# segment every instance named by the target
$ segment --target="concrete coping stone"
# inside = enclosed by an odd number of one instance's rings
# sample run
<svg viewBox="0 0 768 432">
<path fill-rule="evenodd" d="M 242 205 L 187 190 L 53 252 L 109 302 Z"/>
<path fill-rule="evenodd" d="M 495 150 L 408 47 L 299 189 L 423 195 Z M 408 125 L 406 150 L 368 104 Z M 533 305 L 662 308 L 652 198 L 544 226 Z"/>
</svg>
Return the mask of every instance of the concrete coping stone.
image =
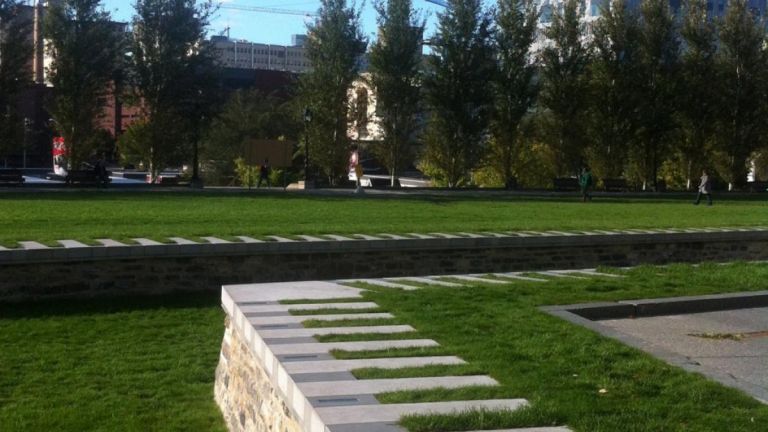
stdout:
<svg viewBox="0 0 768 432">
<path fill-rule="evenodd" d="M 581 279 L 585 279 L 584 277 L 578 276 L 573 275 L 571 271 L 537 271 L 536 274 L 538 274 L 559 278 L 566 278 Z"/>
<path fill-rule="evenodd" d="M 382 287 L 406 290 L 415 290 L 419 287 L 408 285 L 395 283 L 387 280 L 375 279 L 351 279 L 347 280 L 341 280 L 337 282 L 344 284 L 361 283 Z"/>
<path fill-rule="evenodd" d="M 364 326 L 342 327 L 305 328 L 272 330 L 264 330 L 260 331 L 263 338 L 269 339 L 293 338 L 298 337 L 312 337 L 318 335 L 328 335 L 337 334 L 341 335 L 365 333 L 387 334 L 411 332 L 416 330 L 408 325 L 392 325 L 390 326 Z"/>
<path fill-rule="evenodd" d="M 270 346 L 275 355 L 294 355 L 305 354 L 328 353 L 334 350 L 348 351 L 350 352 L 380 350 L 403 348 L 430 347 L 435 347 L 440 346 L 436 341 L 429 339 L 407 339 L 403 340 L 393 340 L 350 342 L 310 343 L 284 344 L 277 344 Z"/>
<path fill-rule="evenodd" d="M 200 244 L 191 240 L 180 237 L 172 237 L 168 239 L 172 241 L 176 244 L 179 245 L 193 245 Z"/>
<path fill-rule="evenodd" d="M 291 315 L 274 316 L 248 317 L 250 323 L 255 325 L 286 324 L 299 324 L 305 321 L 311 320 L 324 321 L 334 321 L 356 319 L 393 319 L 394 315 L 387 313 L 364 313 L 360 314 L 345 314 L 323 315 L 307 315 L 303 316 Z"/>
<path fill-rule="evenodd" d="M 307 235 L 298 235 L 297 237 L 309 242 L 319 242 L 326 241 L 328 240 L 324 239 L 318 237 Z"/>
<path fill-rule="evenodd" d="M 546 232 L 548 233 L 561 236 L 574 236 L 579 234 L 569 232 L 559 231 L 555 231 L 551 230 Z"/>
<path fill-rule="evenodd" d="M 365 368 L 397 369 L 409 367 L 419 367 L 433 365 L 461 365 L 467 363 L 460 358 L 455 356 L 431 356 L 429 357 L 401 357 L 362 359 L 340 360 L 322 360 L 314 361 L 292 362 L 284 364 L 287 371 L 291 374 L 316 373 L 325 373 L 349 371 Z"/>
<path fill-rule="evenodd" d="M 68 249 L 73 248 L 86 248 L 91 247 L 88 245 L 75 240 L 60 240 L 57 242 L 63 246 L 63 247 Z"/>
<path fill-rule="evenodd" d="M 139 245 L 144 246 L 164 246 L 164 244 L 160 242 L 158 242 L 154 240 L 143 238 L 134 238 L 133 240 L 137 242 Z"/>
<path fill-rule="evenodd" d="M 291 311 L 312 311 L 328 309 L 367 309 L 378 308 L 377 304 L 373 302 L 354 302 L 352 303 L 322 303 L 300 304 L 287 304 L 251 305 L 240 305 L 240 309 L 246 314 L 255 313 L 273 313 L 278 312 L 287 313 Z"/>
<path fill-rule="evenodd" d="M 104 247 L 124 247 L 129 246 L 125 244 L 112 239 L 97 239 L 96 241 L 102 245 Z"/>
<path fill-rule="evenodd" d="M 463 281 L 479 283 L 498 284 L 508 284 L 508 282 L 503 280 L 493 279 L 482 277 L 484 275 L 445 275 L 443 276 L 438 276 L 441 278 L 449 278 Z"/>
<path fill-rule="evenodd" d="M 332 234 L 327 234 L 323 237 L 327 237 L 335 241 L 355 241 L 358 239 L 351 238 L 347 236 L 344 236 Z"/>
<path fill-rule="evenodd" d="M 378 234 L 378 236 L 393 240 L 408 240 L 411 238 L 400 235 L 394 234 L 381 233 L 383 234 Z"/>
<path fill-rule="evenodd" d="M 23 242 L 19 242 L 20 246 L 25 250 L 41 250 L 50 249 L 49 247 L 41 243 L 33 241 L 21 241 Z"/>
<path fill-rule="evenodd" d="M 432 239 L 437 238 L 437 237 L 430 235 L 423 234 L 417 233 L 409 233 L 408 235 L 418 239 Z"/>
<path fill-rule="evenodd" d="M 467 232 L 458 232 L 457 235 L 470 238 L 482 238 L 487 237 L 486 235 L 473 233 Z"/>
<path fill-rule="evenodd" d="M 506 410 L 513 411 L 529 405 L 525 399 L 505 399 L 503 400 L 463 401 L 375 405 L 330 407 L 317 409 L 319 415 L 325 422 L 327 426 L 350 424 L 357 424 L 391 422 L 397 422 L 401 416 L 419 414 L 452 414 L 469 411 L 480 410 Z"/>
<path fill-rule="evenodd" d="M 251 237 L 245 236 L 236 236 L 236 238 L 237 238 L 244 243 L 264 243 L 264 241 L 256 239 Z"/>
<path fill-rule="evenodd" d="M 414 283 L 447 287 L 462 287 L 463 285 L 456 283 L 443 281 L 435 279 L 432 277 L 396 277 L 394 278 L 386 278 L 385 280 L 397 283 L 399 281 Z"/>
<path fill-rule="evenodd" d="M 489 237 L 502 238 L 509 237 L 509 235 L 508 234 L 493 232 L 484 232 L 480 233 L 482 234 Z"/>
<path fill-rule="evenodd" d="M 417 377 L 389 379 L 376 379 L 341 381 L 311 382 L 299 383 L 297 385 L 300 391 L 307 397 L 356 395 L 361 394 L 376 394 L 395 391 L 418 390 L 441 388 L 452 389 L 473 386 L 497 386 L 498 382 L 490 377 L 479 375 L 477 376 Z"/>
<path fill-rule="evenodd" d="M 276 236 L 272 235 L 273 236 L 267 236 L 267 238 L 280 243 L 285 243 L 296 242 L 296 240 L 280 236 Z"/>
<path fill-rule="evenodd" d="M 351 236 L 364 240 L 374 241 L 377 240 L 382 240 L 382 238 L 375 236 L 363 234 L 354 234 Z"/>
<path fill-rule="evenodd" d="M 232 242 L 219 238 L 215 237 L 207 236 L 209 237 L 200 237 L 204 240 L 211 244 L 231 244 Z"/>
<path fill-rule="evenodd" d="M 428 233 L 431 235 L 435 237 L 447 239 L 455 239 L 462 238 L 461 236 L 453 234 L 443 233 Z"/>
<path fill-rule="evenodd" d="M 492 275 L 499 277 L 516 280 L 526 281 L 533 282 L 547 282 L 547 280 L 545 279 L 526 276 L 520 275 L 522 274 L 515 272 L 510 273 L 495 273 Z"/>
<path fill-rule="evenodd" d="M 488 430 L 478 431 L 480 430 L 472 431 L 467 432 L 571 432 L 571 429 L 564 427 L 534 427 L 532 428 L 524 428 L 508 429 L 492 430 Z"/>
</svg>

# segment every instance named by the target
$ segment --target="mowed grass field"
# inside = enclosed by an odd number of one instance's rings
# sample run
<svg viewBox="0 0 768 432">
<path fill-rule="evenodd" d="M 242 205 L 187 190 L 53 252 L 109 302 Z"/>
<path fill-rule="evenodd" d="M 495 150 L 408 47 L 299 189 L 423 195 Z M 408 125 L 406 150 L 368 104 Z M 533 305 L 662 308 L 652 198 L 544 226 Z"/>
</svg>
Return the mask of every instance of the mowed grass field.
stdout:
<svg viewBox="0 0 768 432">
<path fill-rule="evenodd" d="M 94 239 L 109 238 L 120 240 L 142 237 L 163 241 L 176 236 L 191 238 L 210 236 L 229 238 L 240 235 L 258 237 L 269 235 L 410 233 L 545 230 L 565 230 L 747 226 L 765 225 L 768 220 L 768 201 L 759 196 L 751 200 L 731 200 L 717 195 L 714 207 L 692 206 L 693 198 L 653 199 L 596 198 L 592 203 L 581 203 L 577 195 L 567 198 L 527 198 L 501 195 L 473 197 L 461 196 L 379 196 L 357 197 L 351 195 L 317 196 L 277 193 L 157 192 L 102 191 L 83 192 L 62 191 L 49 193 L 0 192 L 0 246 L 17 247 L 17 241 L 37 241 L 56 246 L 56 240 L 73 239 L 93 244 Z"/>
<path fill-rule="evenodd" d="M 464 288 L 429 288 L 413 291 L 378 289 L 364 294 L 399 321 L 414 326 L 418 332 L 407 336 L 433 338 L 442 345 L 431 354 L 448 353 L 465 358 L 467 366 L 394 370 L 368 369 L 353 372 L 361 378 L 487 373 L 500 382 L 500 387 L 389 393 L 377 396 L 383 403 L 500 397 L 525 397 L 533 403 L 529 410 L 499 415 L 490 413 L 408 418 L 402 422 L 412 432 L 454 431 L 531 426 L 567 425 L 577 432 L 685 432 L 694 431 L 763 432 L 768 430 L 768 407 L 741 393 L 655 359 L 646 354 L 539 311 L 537 306 L 768 289 L 768 264 L 737 264 L 727 265 L 641 267 L 624 273 L 625 279 L 554 280 L 544 283 L 518 281 L 507 285 L 481 285 Z M 0 306 L 0 431 L 220 431 L 225 427 L 213 399 L 214 373 L 223 332 L 223 316 L 217 296 L 185 296 Z M 344 358 L 414 354 L 394 351 L 335 354 Z M 333 337 L 338 341 L 351 336 Z"/>
</svg>

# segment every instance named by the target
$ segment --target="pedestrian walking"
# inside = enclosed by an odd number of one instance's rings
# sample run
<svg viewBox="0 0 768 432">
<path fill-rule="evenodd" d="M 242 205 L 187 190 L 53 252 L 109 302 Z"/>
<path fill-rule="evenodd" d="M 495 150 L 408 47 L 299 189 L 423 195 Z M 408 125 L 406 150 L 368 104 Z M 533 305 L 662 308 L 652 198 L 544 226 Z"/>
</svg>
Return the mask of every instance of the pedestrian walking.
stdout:
<svg viewBox="0 0 768 432">
<path fill-rule="evenodd" d="M 696 201 L 695 200 L 694 205 L 698 205 L 700 203 L 702 195 L 705 195 L 707 199 L 707 205 L 710 206 L 712 205 L 711 190 L 711 184 L 706 170 L 702 170 L 702 175 L 700 179 Z"/>
<path fill-rule="evenodd" d="M 583 202 L 590 201 L 592 200 L 590 190 L 593 184 L 593 179 L 592 174 L 589 167 L 584 167 L 581 172 L 578 178 L 579 184 L 581 190 Z"/>
<path fill-rule="evenodd" d="M 262 182 L 265 182 L 268 188 L 271 187 L 270 181 L 270 177 L 271 170 L 268 158 L 264 160 L 263 164 L 260 167 L 260 175 L 259 180 L 257 184 L 257 188 L 261 187 Z"/>
</svg>

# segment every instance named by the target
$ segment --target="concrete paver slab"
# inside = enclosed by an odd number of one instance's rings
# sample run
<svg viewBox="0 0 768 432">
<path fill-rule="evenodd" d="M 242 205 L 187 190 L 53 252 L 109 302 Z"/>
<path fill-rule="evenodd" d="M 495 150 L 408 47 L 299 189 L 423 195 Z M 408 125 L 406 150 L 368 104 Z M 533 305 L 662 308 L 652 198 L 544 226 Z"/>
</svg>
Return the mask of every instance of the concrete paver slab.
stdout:
<svg viewBox="0 0 768 432">
<path fill-rule="evenodd" d="M 296 242 L 296 240 L 287 238 L 280 236 L 266 236 L 266 238 L 270 239 L 273 241 L 279 242 L 281 243 Z"/>
<path fill-rule="evenodd" d="M 407 290 L 415 290 L 419 288 L 417 287 L 403 284 L 393 283 L 393 282 L 380 279 L 352 279 L 348 280 L 343 280 L 338 282 L 340 283 L 349 284 L 358 282 L 381 287 L 398 289 Z"/>
<path fill-rule="evenodd" d="M 462 285 L 460 284 L 442 281 L 434 279 L 430 277 L 401 277 L 397 278 L 387 278 L 384 280 L 391 282 L 397 283 L 397 281 L 409 282 L 428 285 L 433 285 L 447 287 L 462 287 Z"/>
<path fill-rule="evenodd" d="M 401 357 L 370 359 L 336 360 L 328 360 L 293 362 L 285 363 L 285 367 L 288 373 L 292 374 L 311 373 L 324 373 L 341 372 L 364 368 L 372 368 L 395 369 L 410 367 L 418 367 L 432 365 L 456 365 L 465 364 L 465 361 L 456 356 L 432 356 L 430 357 Z"/>
<path fill-rule="evenodd" d="M 298 237 L 305 241 L 314 242 L 319 242 L 326 241 L 328 240 L 317 237 L 308 235 L 298 235 Z"/>
<path fill-rule="evenodd" d="M 198 243 L 191 240 L 179 237 L 172 237 L 168 239 L 179 245 L 193 245 L 198 244 Z"/>
<path fill-rule="evenodd" d="M 394 379 L 377 379 L 342 381 L 310 382 L 297 384 L 299 388 L 306 397 L 355 395 L 364 394 L 376 394 L 397 391 L 442 388 L 452 389 L 473 386 L 497 386 L 498 382 L 487 376 L 446 376 L 442 377 L 418 377 Z"/>
<path fill-rule="evenodd" d="M 449 414 L 473 410 L 516 410 L 528 405 L 525 399 L 507 399 L 505 400 L 466 401 L 439 402 L 404 404 L 395 404 L 318 408 L 318 413 L 327 426 L 335 425 L 357 423 L 395 422 L 404 415 L 425 414 Z"/>
<path fill-rule="evenodd" d="M 211 236 L 207 237 L 200 237 L 204 240 L 211 244 L 229 244 L 233 242 L 215 237 L 209 237 Z"/>
<path fill-rule="evenodd" d="M 245 236 L 236 236 L 236 238 L 237 238 L 244 243 L 263 243 L 263 241 L 261 240 L 255 239 L 251 237 Z"/>
<path fill-rule="evenodd" d="M 161 246 L 164 244 L 150 239 L 142 238 L 134 238 L 133 240 L 137 242 L 139 245 L 144 246 Z"/>
<path fill-rule="evenodd" d="M 126 244 L 116 241 L 112 239 L 96 239 L 96 241 L 105 247 L 122 247 L 127 246 Z"/>
<path fill-rule="evenodd" d="M 307 315 L 303 316 L 291 315 L 274 316 L 250 317 L 248 319 L 251 324 L 258 325 L 281 324 L 299 324 L 307 320 L 328 321 L 332 321 L 356 319 L 389 319 L 395 317 L 389 313 L 363 313 L 361 314 L 345 314 L 323 315 Z"/>
<path fill-rule="evenodd" d="M 530 277 L 528 276 L 524 276 L 518 273 L 512 272 L 514 273 L 495 273 L 492 275 L 499 277 L 516 280 L 526 281 L 533 282 L 547 282 L 546 279 Z"/>
<path fill-rule="evenodd" d="M 260 333 L 263 338 L 268 339 L 292 338 L 305 337 L 312 337 L 316 335 L 323 335 L 338 334 L 340 335 L 366 333 L 386 334 L 411 332 L 416 330 L 408 325 L 392 325 L 390 326 L 365 326 L 343 327 L 311 328 L 284 329 L 274 330 L 261 330 Z"/>
<path fill-rule="evenodd" d="M 68 249 L 71 248 L 86 248 L 90 247 L 90 246 L 81 242 L 73 240 L 59 240 L 58 243 L 60 243 L 63 247 Z"/>
<path fill-rule="evenodd" d="M 413 339 L 411 340 L 395 340 L 352 342 L 312 343 L 288 344 L 280 344 L 272 345 L 271 348 L 275 355 L 290 355 L 307 354 L 328 353 L 333 350 L 354 351 L 384 350 L 389 349 L 419 347 L 435 347 L 440 345 L 436 341 L 428 339 Z"/>
<path fill-rule="evenodd" d="M 354 302 L 352 303 L 323 303 L 301 304 L 280 304 L 258 305 L 241 305 L 240 307 L 243 312 L 247 314 L 269 314 L 281 312 L 286 313 L 290 311 L 313 311 L 329 309 L 370 309 L 379 307 L 375 302 Z"/>
<path fill-rule="evenodd" d="M 332 234 L 327 234 L 323 236 L 326 237 L 336 241 L 355 241 L 358 240 L 350 237 Z"/>
<path fill-rule="evenodd" d="M 355 234 L 352 236 L 363 240 L 369 240 L 371 241 L 376 240 L 380 240 L 383 238 L 370 235 L 362 234 Z"/>
<path fill-rule="evenodd" d="M 493 279 L 482 277 L 482 275 L 451 275 L 447 276 L 440 276 L 442 277 L 465 281 L 469 282 L 485 284 L 508 284 L 508 282 L 496 279 Z"/>
<path fill-rule="evenodd" d="M 41 243 L 32 241 L 21 241 L 23 242 L 19 242 L 19 243 L 22 248 L 22 249 L 29 250 L 37 250 L 50 249 L 49 247 Z"/>
</svg>

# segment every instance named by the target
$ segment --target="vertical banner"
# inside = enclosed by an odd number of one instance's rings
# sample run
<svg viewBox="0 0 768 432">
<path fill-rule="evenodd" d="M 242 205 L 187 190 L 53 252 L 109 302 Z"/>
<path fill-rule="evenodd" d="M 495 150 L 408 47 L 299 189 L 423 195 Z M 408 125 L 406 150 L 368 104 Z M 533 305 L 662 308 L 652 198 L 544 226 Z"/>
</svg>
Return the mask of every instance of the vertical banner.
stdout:
<svg viewBox="0 0 768 432">
<path fill-rule="evenodd" d="M 63 177 L 67 176 L 67 172 L 66 167 L 67 167 L 66 146 L 63 137 L 54 137 L 53 142 L 52 152 L 53 158 L 53 169 L 55 174 Z"/>
</svg>

